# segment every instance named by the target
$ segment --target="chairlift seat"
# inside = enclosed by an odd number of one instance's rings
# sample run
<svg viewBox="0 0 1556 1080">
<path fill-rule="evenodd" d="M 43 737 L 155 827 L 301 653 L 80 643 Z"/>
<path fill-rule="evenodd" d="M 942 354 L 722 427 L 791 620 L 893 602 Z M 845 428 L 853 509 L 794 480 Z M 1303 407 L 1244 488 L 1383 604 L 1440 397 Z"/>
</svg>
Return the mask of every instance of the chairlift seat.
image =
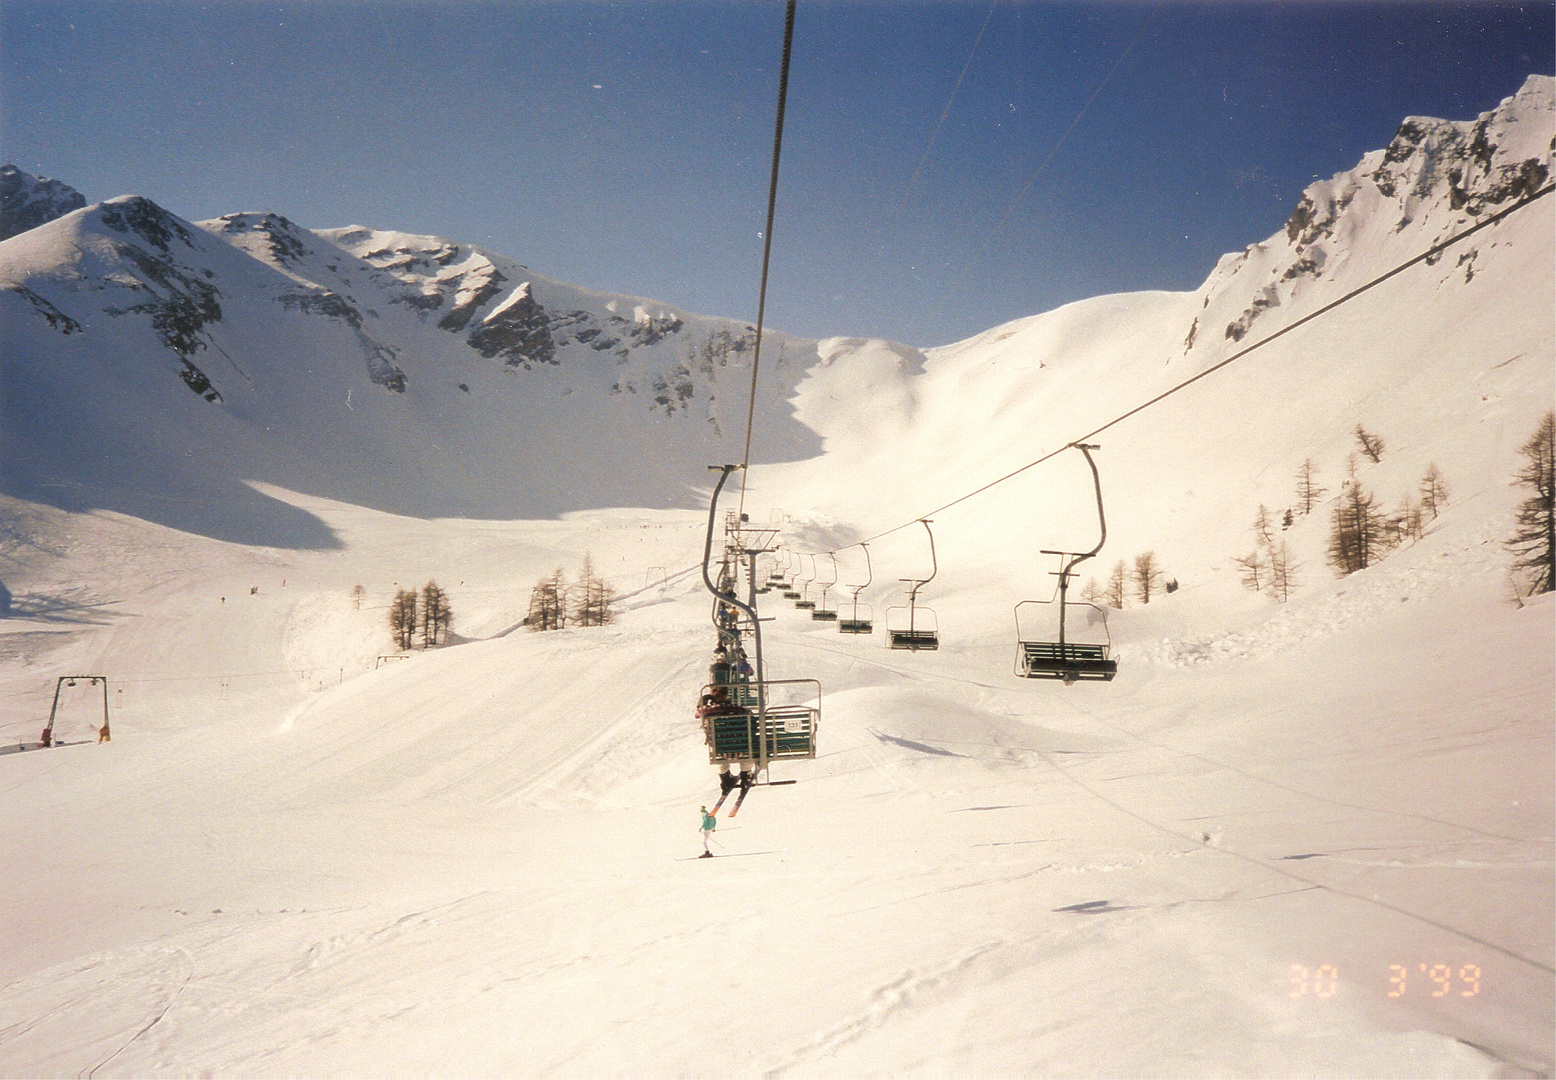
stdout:
<svg viewBox="0 0 1556 1080">
<path fill-rule="evenodd" d="M 837 612 L 833 610 L 818 609 L 811 611 L 811 619 L 815 621 L 835 621 L 838 617 Z"/>
<path fill-rule="evenodd" d="M 934 630 L 902 629 L 889 629 L 889 648 L 916 651 L 938 649 L 938 632 Z"/>
<path fill-rule="evenodd" d="M 766 715 L 765 755 L 760 754 L 765 734 L 759 733 L 755 712 L 747 710 L 709 717 L 709 725 L 711 733 L 710 762 L 755 761 L 760 755 L 770 759 L 815 757 L 816 710 L 804 706 L 786 705 L 768 708 Z"/>
<path fill-rule="evenodd" d="M 815 601 L 802 599 L 795 602 L 795 607 L 799 609 L 810 610 L 815 608 Z"/>
<path fill-rule="evenodd" d="M 1117 661 L 1108 657 L 1106 646 L 1091 643 L 1022 641 L 1020 654 L 1021 673 L 1028 678 L 1060 679 L 1065 681 L 1086 680 L 1110 681 L 1117 674 Z"/>
<path fill-rule="evenodd" d="M 838 628 L 840 633 L 855 634 L 873 634 L 873 624 L 872 620 L 854 619 L 838 619 Z"/>
</svg>

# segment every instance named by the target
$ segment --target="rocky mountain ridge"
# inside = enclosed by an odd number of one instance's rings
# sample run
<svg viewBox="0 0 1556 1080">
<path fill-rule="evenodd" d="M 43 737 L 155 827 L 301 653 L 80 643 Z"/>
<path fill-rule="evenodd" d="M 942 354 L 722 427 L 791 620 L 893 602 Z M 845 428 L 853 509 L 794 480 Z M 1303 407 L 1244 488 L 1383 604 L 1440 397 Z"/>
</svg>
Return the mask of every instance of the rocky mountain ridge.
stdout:
<svg viewBox="0 0 1556 1080">
<path fill-rule="evenodd" d="M 450 241 L 353 227 L 314 233 L 275 213 L 242 213 L 194 224 L 139 196 L 124 196 L 73 211 L 0 244 L 0 323 L 8 346 L 4 382 L 4 493 L 79 507 L 111 506 L 210 531 L 212 513 L 190 514 L 196 501 L 239 502 L 264 517 L 250 490 L 236 491 L 240 478 L 415 515 L 540 516 L 597 505 L 685 505 L 705 463 L 731 457 L 723 443 L 743 421 L 754 329 L 740 321 L 695 315 L 643 298 L 596 293 L 549 280 L 502 256 Z M 769 454 L 789 458 L 814 452 L 818 442 L 787 410 L 793 385 L 816 355 L 814 343 L 770 331 L 764 347 L 763 428 Z M 591 448 L 564 452 L 562 447 L 593 432 Z M 122 403 L 104 416 L 103 401 Z"/>
<path fill-rule="evenodd" d="M 1556 150 L 1556 78 L 1531 75 L 1518 92 L 1472 122 L 1415 117 L 1405 118 L 1388 146 L 1365 155 L 1356 167 L 1307 187 L 1282 232 L 1222 258 L 1198 291 L 1202 309 L 1185 336 L 1183 352 L 1217 358 L 1251 334 L 1278 329 L 1280 321 L 1265 314 L 1283 306 L 1290 315 L 1305 311 L 1321 280 L 1328 300 L 1335 285 L 1354 288 L 1394 264 L 1422 252 L 1486 216 L 1528 197 L 1550 182 Z M 1455 253 L 1441 280 L 1473 278 L 1478 251 L 1497 242 L 1494 229 Z"/>
<path fill-rule="evenodd" d="M 0 240 L 22 233 L 86 205 L 85 197 L 67 184 L 60 181 L 27 173 L 10 164 L 0 165 Z"/>
</svg>

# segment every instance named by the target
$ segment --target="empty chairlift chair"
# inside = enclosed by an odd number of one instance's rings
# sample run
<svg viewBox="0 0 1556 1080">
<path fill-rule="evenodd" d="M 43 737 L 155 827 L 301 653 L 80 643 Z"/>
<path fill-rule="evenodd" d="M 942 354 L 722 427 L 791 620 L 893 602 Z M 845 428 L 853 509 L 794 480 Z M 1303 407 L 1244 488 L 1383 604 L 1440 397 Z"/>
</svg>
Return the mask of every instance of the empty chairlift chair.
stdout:
<svg viewBox="0 0 1556 1080">
<path fill-rule="evenodd" d="M 865 583 L 857 584 L 847 584 L 843 586 L 851 591 L 850 602 L 846 609 L 841 609 L 838 614 L 838 627 L 840 633 L 851 634 L 873 634 L 873 612 L 869 605 L 859 603 L 859 593 L 873 581 L 873 570 L 870 563 L 867 543 L 858 545 L 864 550 L 867 564 L 867 579 Z"/>
<path fill-rule="evenodd" d="M 802 562 L 797 559 L 797 565 L 789 565 L 786 554 L 786 561 L 779 587 L 781 588 L 783 598 L 793 601 L 801 599 L 801 593 L 795 582 L 795 576 L 796 570 L 802 567 Z"/>
<path fill-rule="evenodd" d="M 918 592 L 935 577 L 938 571 L 933 538 L 928 519 L 920 519 L 929 535 L 929 543 L 932 560 L 932 574 L 926 579 L 899 578 L 908 587 L 907 604 L 890 608 L 886 612 L 887 643 L 889 648 L 908 651 L 937 650 L 939 643 L 937 616 L 933 610 L 918 603 Z"/>
<path fill-rule="evenodd" d="M 835 603 L 828 607 L 827 594 L 831 587 L 837 583 L 837 571 L 835 555 L 828 553 L 832 561 L 833 575 L 832 581 L 822 585 L 820 598 L 816 606 L 811 613 L 811 620 L 816 621 L 829 621 L 834 622 L 838 620 L 838 613 Z"/>
<path fill-rule="evenodd" d="M 1027 600 L 1016 604 L 1017 644 L 1014 672 L 1020 677 L 1058 680 L 1070 685 L 1078 681 L 1109 681 L 1117 674 L 1117 661 L 1111 655 L 1111 643 L 1104 610 L 1090 603 L 1067 601 L 1067 589 L 1077 564 L 1096 555 L 1105 542 L 1106 530 L 1098 473 L 1090 452 L 1095 446 L 1077 443 L 1073 445 L 1084 454 L 1093 476 L 1101 534 L 1096 547 L 1083 553 L 1043 550 L 1042 554 L 1059 556 L 1060 562 L 1056 595 L 1048 601 Z M 1082 641 L 1067 635 L 1067 615 L 1072 612 L 1085 615 L 1085 626 L 1081 631 Z"/>
<path fill-rule="evenodd" d="M 800 587 L 798 598 L 793 602 L 796 609 L 807 610 L 815 609 L 815 601 L 809 597 L 808 590 L 810 585 L 816 577 L 816 570 L 814 562 L 814 556 L 812 556 L 812 568 L 810 576 L 802 581 L 797 581 Z M 802 565 L 805 556 L 801 555 Z"/>
</svg>

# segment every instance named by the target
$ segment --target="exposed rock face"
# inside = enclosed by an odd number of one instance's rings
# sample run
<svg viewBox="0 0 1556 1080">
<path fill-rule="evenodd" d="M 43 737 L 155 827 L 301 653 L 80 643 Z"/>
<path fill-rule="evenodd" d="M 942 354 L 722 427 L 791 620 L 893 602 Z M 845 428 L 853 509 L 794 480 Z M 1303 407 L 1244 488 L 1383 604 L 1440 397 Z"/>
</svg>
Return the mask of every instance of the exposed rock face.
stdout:
<svg viewBox="0 0 1556 1080">
<path fill-rule="evenodd" d="M 63 182 L 26 173 L 11 164 L 0 166 L 0 240 L 22 233 L 85 206 L 86 200 L 82 194 Z"/>
<path fill-rule="evenodd" d="M 239 213 L 226 215 L 201 226 L 293 279 L 297 287 L 274 292 L 273 299 L 284 308 L 320 318 L 338 320 L 350 328 L 361 351 L 365 370 L 372 382 L 396 393 L 405 393 L 409 380 L 399 364 L 399 352 L 369 330 L 369 323 L 378 318 L 376 311 L 360 306 L 355 298 L 317 280 L 322 270 L 332 283 L 349 286 L 353 272 L 367 278 L 370 269 L 336 246 L 278 214 Z"/>
<path fill-rule="evenodd" d="M 1476 218 L 1496 212 L 1536 193 L 1551 181 L 1556 132 L 1556 79 L 1532 75 L 1518 92 L 1472 122 L 1407 117 L 1388 146 L 1365 156 L 1356 168 L 1308 186 L 1281 233 L 1238 254 L 1225 256 L 1201 288 L 1205 312 L 1185 336 L 1184 352 L 1214 348 L 1216 341 L 1238 343 L 1269 324 L 1271 310 L 1299 303 L 1306 284 L 1322 278 L 1344 278 L 1351 287 L 1471 226 Z M 1452 270 L 1462 285 L 1474 280 L 1477 237 L 1453 257 Z M 1211 326 L 1225 327 L 1220 336 L 1205 332 Z M 1362 265 L 1367 256 L 1380 262 Z"/>
<path fill-rule="evenodd" d="M 229 238 L 251 235 L 262 239 L 270 257 L 266 261 L 283 268 L 293 268 L 312 252 L 306 238 L 313 236 L 281 215 L 270 213 L 238 213 L 221 216 L 214 223 L 219 234 Z M 239 244 L 252 254 L 256 254 L 252 246 Z"/>
<path fill-rule="evenodd" d="M 146 292 L 146 299 L 124 307 L 108 306 L 102 310 L 109 315 L 146 314 L 165 346 L 179 356 L 179 376 L 190 389 L 208 401 L 219 402 L 223 396 L 190 357 L 206 348 L 209 341 L 208 325 L 222 319 L 221 294 L 213 285 L 188 271 L 175 253 L 198 256 L 194 233 L 179 220 L 146 198 L 132 196 L 108 201 L 97 208 L 97 216 L 104 226 L 124 236 L 114 244 L 117 255 L 139 275 L 117 283 L 133 292 Z"/>
<path fill-rule="evenodd" d="M 506 302 L 493 310 L 469 336 L 467 340 L 483 357 L 490 358 L 501 356 L 507 364 L 528 367 L 533 363 L 556 363 L 556 349 L 551 335 L 548 314 L 533 298 L 529 284 L 525 283 L 515 290 Z"/>
<path fill-rule="evenodd" d="M 749 328 L 693 323 L 680 313 L 650 302 L 591 293 L 532 274 L 524 266 L 482 250 L 436 238 L 353 227 L 319 231 L 318 236 L 341 246 L 368 268 L 373 280 L 393 304 L 415 310 L 439 330 L 459 337 L 483 358 L 499 361 L 506 369 L 566 368 L 574 372 L 596 370 L 602 353 L 616 370 L 607 388 L 610 393 L 643 394 L 649 409 L 669 416 L 689 410 L 700 395 L 709 404 L 709 422 L 717 432 L 720 426 L 712 406 L 717 397 L 718 370 L 749 357 L 755 335 Z M 780 346 L 777 365 L 785 363 Z"/>
</svg>

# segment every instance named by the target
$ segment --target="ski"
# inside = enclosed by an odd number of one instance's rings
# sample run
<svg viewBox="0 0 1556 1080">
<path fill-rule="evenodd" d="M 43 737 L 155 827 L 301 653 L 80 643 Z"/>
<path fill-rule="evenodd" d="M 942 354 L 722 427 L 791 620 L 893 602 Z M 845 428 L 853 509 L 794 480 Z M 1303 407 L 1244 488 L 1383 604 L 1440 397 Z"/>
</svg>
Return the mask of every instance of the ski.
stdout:
<svg viewBox="0 0 1556 1080">
<path fill-rule="evenodd" d="M 773 854 L 779 853 L 776 851 L 761 851 L 759 852 L 727 853 L 716 853 L 709 856 L 682 857 L 675 860 L 677 861 L 694 861 L 705 858 L 718 859 L 737 857 L 744 857 Z"/>
<path fill-rule="evenodd" d="M 742 787 L 735 803 L 734 804 L 728 817 L 732 819 L 736 816 L 746 796 L 751 789 L 753 785 Z"/>
<path fill-rule="evenodd" d="M 727 798 L 729 791 L 725 791 L 720 794 L 718 799 L 709 812 L 710 816 L 715 816 Z"/>
</svg>

